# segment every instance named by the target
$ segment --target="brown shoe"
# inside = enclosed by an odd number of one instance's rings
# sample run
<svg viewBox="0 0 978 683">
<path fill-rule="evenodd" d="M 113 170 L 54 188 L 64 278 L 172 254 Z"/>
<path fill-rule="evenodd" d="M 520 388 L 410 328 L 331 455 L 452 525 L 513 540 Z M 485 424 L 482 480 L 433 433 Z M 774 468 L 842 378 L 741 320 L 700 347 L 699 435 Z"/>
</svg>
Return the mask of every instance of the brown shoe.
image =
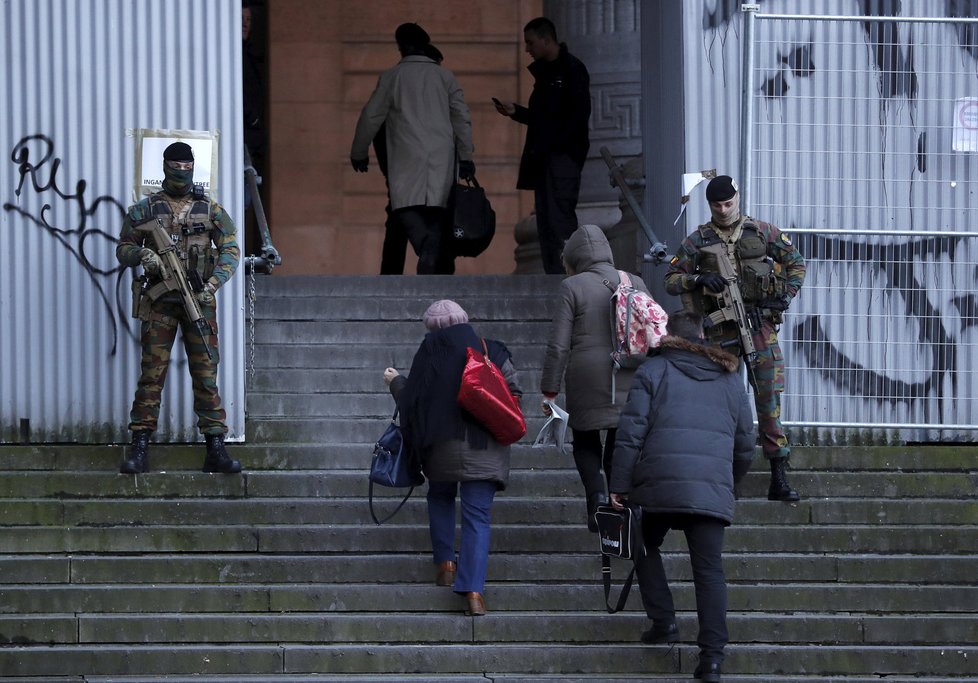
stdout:
<svg viewBox="0 0 978 683">
<path fill-rule="evenodd" d="M 487 613 L 484 597 L 479 592 L 468 592 L 466 596 L 468 604 L 468 609 L 464 612 L 468 616 L 483 616 Z"/>
<path fill-rule="evenodd" d="M 435 582 L 436 586 L 451 586 L 453 585 L 456 572 L 456 563 L 453 561 L 445 561 L 437 565 L 437 570 Z"/>
</svg>

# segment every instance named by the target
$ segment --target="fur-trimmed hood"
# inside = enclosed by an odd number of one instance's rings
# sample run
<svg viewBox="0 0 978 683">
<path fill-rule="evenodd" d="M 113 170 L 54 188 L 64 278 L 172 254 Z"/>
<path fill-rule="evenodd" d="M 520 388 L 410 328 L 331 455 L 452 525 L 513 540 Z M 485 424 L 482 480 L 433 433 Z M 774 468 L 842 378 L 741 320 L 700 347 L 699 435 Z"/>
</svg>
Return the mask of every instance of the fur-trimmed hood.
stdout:
<svg viewBox="0 0 978 683">
<path fill-rule="evenodd" d="M 736 372 L 739 367 L 739 360 L 736 356 L 717 347 L 698 343 L 681 337 L 669 335 L 662 338 L 659 347 L 660 351 L 673 350 L 697 355 L 709 360 L 729 372 Z M 693 375 L 684 368 L 685 364 L 676 364 L 688 374 Z M 695 363 L 696 367 L 701 370 L 705 369 L 701 363 Z"/>
</svg>

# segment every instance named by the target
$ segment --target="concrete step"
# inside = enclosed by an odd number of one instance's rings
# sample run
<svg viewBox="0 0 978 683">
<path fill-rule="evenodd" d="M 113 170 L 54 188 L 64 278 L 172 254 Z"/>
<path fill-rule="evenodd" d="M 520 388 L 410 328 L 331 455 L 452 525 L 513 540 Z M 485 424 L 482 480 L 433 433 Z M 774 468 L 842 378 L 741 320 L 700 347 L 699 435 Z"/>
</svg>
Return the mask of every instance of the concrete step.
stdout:
<svg viewBox="0 0 978 683">
<path fill-rule="evenodd" d="M 454 614 L 393 613 L 381 620 L 370 614 L 306 613 L 275 614 L 231 613 L 193 614 L 152 613 L 79 615 L 58 613 L 42 617 L 0 616 L 0 632 L 7 634 L 8 643 L 45 643 L 63 645 L 78 643 L 104 644 L 123 643 L 339 643 L 516 643 L 525 642 L 576 643 L 634 643 L 650 624 L 643 613 L 604 614 L 596 612 L 564 613 L 556 620 L 549 612 L 491 612 L 488 619 L 471 622 Z M 870 645 L 902 644 L 927 645 L 967 644 L 974 641 L 978 620 L 970 615 L 880 617 L 870 614 L 825 615 L 816 613 L 766 614 L 733 612 L 727 616 L 731 640 L 737 643 L 802 643 L 833 645 L 850 642 L 864 642 Z M 677 624 L 685 643 L 694 642 L 697 629 L 695 612 L 678 613 Z M 914 628 L 908 628 L 907 618 L 914 620 Z"/>
<path fill-rule="evenodd" d="M 367 495 L 368 482 L 366 474 L 369 455 L 364 453 L 362 470 L 258 470 L 229 475 L 188 470 L 156 471 L 136 476 L 119 474 L 113 470 L 97 472 L 0 471 L 0 498 L 117 498 L 146 499 L 160 497 L 172 498 L 315 497 L 363 497 Z M 836 499 L 907 499 L 940 498 L 947 500 L 975 500 L 971 476 L 965 473 L 946 472 L 885 475 L 875 472 L 833 473 L 795 472 L 790 481 L 806 495 L 806 503 L 829 505 Z M 567 467 L 553 470 L 520 468 L 511 470 L 508 488 L 498 494 L 498 498 L 578 497 L 582 490 L 577 472 Z M 764 472 L 753 472 L 744 481 L 742 494 L 747 500 L 766 497 L 768 477 Z M 375 487 L 375 497 L 401 496 L 406 490 Z M 779 510 L 782 504 L 772 504 L 772 509 Z M 885 520 L 873 519 L 866 523 L 877 523 Z"/>
<path fill-rule="evenodd" d="M 61 676 L 84 670 L 90 675 L 189 674 L 272 674 L 345 673 L 402 674 L 423 671 L 441 675 L 464 671 L 501 672 L 516 674 L 529 669 L 574 675 L 610 670 L 620 674 L 669 674 L 689 677 L 697 662 L 697 648 L 688 644 L 674 647 L 633 645 L 559 645 L 541 644 L 475 646 L 467 644 L 423 645 L 400 644 L 384 645 L 235 645 L 223 647 L 212 645 L 153 645 L 57 646 L 44 649 L 46 656 L 40 658 L 32 648 L 12 647 L 0 650 L 0 670 L 12 675 Z M 908 676 L 923 671 L 945 676 L 971 676 L 978 648 L 971 646 L 948 648 L 939 646 L 907 648 L 898 646 L 831 646 L 733 645 L 729 647 L 724 672 L 763 676 L 769 670 L 798 675 L 816 669 L 828 675 L 879 674 Z"/>
<path fill-rule="evenodd" d="M 354 524 L 364 521 L 368 503 L 364 495 L 339 498 L 273 496 L 215 500 L 203 498 L 161 499 L 112 499 L 95 497 L 75 500 L 34 498 L 0 500 L 0 514 L 8 526 L 140 526 L 198 524 L 219 518 L 223 526 L 319 523 Z M 738 501 L 735 524 L 763 525 L 768 524 L 822 525 L 915 526 L 926 520 L 929 525 L 972 526 L 978 523 L 978 500 L 827 499 L 805 500 L 793 505 L 774 503 L 759 497 Z M 583 524 L 584 506 L 581 496 L 540 497 L 529 500 L 508 496 L 504 493 L 493 502 L 493 524 L 565 525 L 572 526 Z M 416 492 L 397 515 L 396 522 L 405 525 L 428 525 L 424 488 Z M 391 508 L 400 498 L 395 499 L 396 490 L 377 491 L 376 509 L 380 512 Z"/>
<path fill-rule="evenodd" d="M 381 297 L 393 295 L 428 300 L 427 305 L 438 299 L 451 298 L 460 302 L 464 299 L 480 300 L 489 292 L 492 298 L 518 296 L 538 296 L 545 299 L 543 294 L 557 289 L 564 276 L 556 275 L 522 275 L 426 276 L 420 277 L 412 275 L 398 276 L 284 276 L 277 275 L 267 278 L 257 278 L 256 287 L 259 302 L 264 298 L 339 297 Z"/>
<path fill-rule="evenodd" d="M 0 573 L 4 584 L 62 584 L 91 585 L 102 584 L 261 583 L 276 584 L 316 582 L 357 583 L 368 577 L 375 582 L 428 585 L 434 576 L 429 552 L 365 555 L 336 553 L 327 555 L 293 553 L 269 554 L 243 552 L 202 555 L 159 552 L 137 555 L 104 553 L 93 556 L 46 555 L 42 554 L 8 555 L 0 558 Z M 939 577 L 941 586 L 974 584 L 974 559 L 968 556 L 852 553 L 773 553 L 761 554 L 732 551 L 724 555 L 726 579 L 733 584 L 804 582 L 851 584 L 911 584 L 923 577 Z M 490 576 L 493 582 L 593 583 L 598 577 L 600 563 L 596 551 L 558 554 L 499 552 L 492 556 Z M 679 548 L 664 553 L 664 565 L 671 580 L 686 582 L 693 580 L 686 548 L 680 543 Z M 624 577 L 623 569 L 615 564 L 615 576 Z"/>
<path fill-rule="evenodd" d="M 796 446 L 792 449 L 790 477 L 798 476 L 807 470 L 828 473 L 882 472 L 888 475 L 927 472 L 961 473 L 978 477 L 978 448 L 970 445 L 921 447 L 878 447 Z M 228 447 L 252 469 L 298 470 L 309 469 L 363 469 L 369 461 L 375 436 L 369 440 L 356 442 L 337 441 L 306 443 L 275 442 L 267 443 L 231 443 Z M 68 444 L 32 445 L 0 444 L 0 470 L 72 471 L 83 470 L 114 471 L 125 454 L 126 444 Z M 515 444 L 512 449 L 512 468 L 574 469 L 569 444 L 567 453 L 562 454 L 552 447 L 534 449 L 529 441 Z M 167 443 L 151 442 L 151 461 L 165 465 L 170 469 L 199 469 L 204 452 L 203 441 L 196 443 Z M 767 465 L 758 448 L 752 470 L 758 473 L 768 472 Z M 385 414 L 383 418 L 377 418 L 375 424 L 379 436 L 390 416 Z"/>
<path fill-rule="evenodd" d="M 427 331 L 420 322 L 367 322 L 340 325 L 318 320 L 286 320 L 267 325 L 257 326 L 255 332 L 255 344 L 289 345 L 294 344 L 344 344 L 357 345 L 415 341 L 415 350 Z M 494 321 L 478 324 L 477 331 L 480 335 L 504 342 L 507 346 L 514 344 L 546 343 L 550 325 L 549 321 Z"/>
<path fill-rule="evenodd" d="M 255 310 L 255 321 L 309 320 L 351 323 L 370 321 L 409 322 L 415 324 L 422 337 L 425 331 L 422 325 L 423 315 L 433 300 L 397 292 L 381 295 L 364 296 L 294 297 L 258 298 Z M 549 298 L 532 292 L 519 292 L 504 296 L 489 298 L 474 296 L 455 297 L 455 301 L 464 308 L 472 324 L 480 328 L 483 323 L 509 321 L 550 323 Z"/>
<path fill-rule="evenodd" d="M 365 510 L 360 524 L 245 526 L 176 526 L 83 528 L 73 527 L 0 527 L 0 552 L 16 553 L 97 552 L 179 552 L 248 552 L 293 553 L 300 548 L 307 552 L 353 552 L 380 553 L 396 549 L 400 552 L 425 553 L 431 549 L 428 529 L 421 526 L 371 525 Z M 732 552 L 773 553 L 863 553 L 870 552 L 961 555 L 978 552 L 978 537 L 970 527 L 917 526 L 913 527 L 829 526 L 806 528 L 773 525 L 755 526 L 738 525 L 727 531 L 725 547 Z M 491 532 L 493 552 L 540 553 L 587 553 L 596 547 L 594 538 L 582 527 L 561 525 L 532 527 L 517 525 L 496 525 Z M 668 536 L 663 548 L 673 552 L 683 547 L 678 534 Z"/>
<path fill-rule="evenodd" d="M 249 414 L 253 412 L 251 408 L 251 401 L 256 395 L 289 393 L 298 395 L 309 394 L 349 394 L 382 395 L 390 399 L 391 394 L 381 378 L 385 365 L 367 369 L 279 368 L 257 370 L 249 382 L 248 396 L 249 404 Z M 520 358 L 519 377 L 525 394 L 539 394 L 539 366 L 534 370 L 525 363 L 526 359 Z M 532 408 L 536 409 L 540 396 L 534 396 Z M 409 365 L 405 364 L 402 369 L 405 374 L 409 371 Z M 539 349 L 540 362 L 542 363 L 543 350 Z"/>
<path fill-rule="evenodd" d="M 390 339 L 380 343 L 367 343 L 364 339 L 331 343 L 312 341 L 302 343 L 292 342 L 288 344 L 255 343 L 255 366 L 258 370 L 267 369 L 273 371 L 286 368 L 328 369 L 367 369 L 375 373 L 389 366 L 407 372 L 424 334 L 402 340 Z M 514 359 L 514 365 L 521 371 L 542 367 L 546 336 L 526 342 L 514 342 L 508 339 L 504 340 Z"/>
</svg>

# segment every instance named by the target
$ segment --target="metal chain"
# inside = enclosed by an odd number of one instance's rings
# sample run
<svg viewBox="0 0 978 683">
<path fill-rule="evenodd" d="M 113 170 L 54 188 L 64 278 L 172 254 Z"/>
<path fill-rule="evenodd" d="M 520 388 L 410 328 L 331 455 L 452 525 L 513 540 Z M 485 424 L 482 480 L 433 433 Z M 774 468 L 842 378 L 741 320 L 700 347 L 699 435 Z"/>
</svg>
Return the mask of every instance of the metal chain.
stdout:
<svg viewBox="0 0 978 683">
<path fill-rule="evenodd" d="M 257 295 L 256 288 L 256 270 L 253 266 L 249 268 L 248 287 L 249 317 L 249 349 L 248 372 L 249 379 L 253 384 L 255 372 L 255 343 L 256 333 L 255 312 Z"/>
</svg>

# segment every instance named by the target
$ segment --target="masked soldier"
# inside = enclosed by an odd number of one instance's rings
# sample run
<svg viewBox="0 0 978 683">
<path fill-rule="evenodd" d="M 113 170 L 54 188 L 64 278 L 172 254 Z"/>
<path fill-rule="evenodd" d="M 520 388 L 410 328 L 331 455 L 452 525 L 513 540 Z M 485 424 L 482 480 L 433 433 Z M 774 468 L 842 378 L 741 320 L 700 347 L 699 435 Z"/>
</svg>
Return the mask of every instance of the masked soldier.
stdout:
<svg viewBox="0 0 978 683">
<path fill-rule="evenodd" d="M 729 283 L 720 273 L 715 252 L 703 252 L 703 247 L 721 244 L 738 277 L 739 286 L 747 313 L 759 324 L 753 336 L 756 356 L 749 374 L 752 383 L 763 453 L 770 462 L 771 478 L 768 496 L 770 500 L 796 502 L 801 496 L 787 482 L 786 467 L 791 451 L 781 423 L 781 394 L 784 389 L 784 363 L 776 332 L 785 312 L 803 284 L 806 272 L 804 259 L 786 234 L 773 225 L 741 215 L 736 184 L 730 176 L 718 176 L 710 181 L 705 192 L 712 218 L 684 240 L 673 259 L 664 280 L 665 289 L 670 294 L 681 295 L 685 308 L 708 315 L 719 308 L 718 296 Z M 706 330 L 709 341 L 731 349 L 739 345 L 738 328 L 733 321 L 725 321 Z"/>
<path fill-rule="evenodd" d="M 141 372 L 130 414 L 131 446 L 119 472 L 135 474 L 149 471 L 148 442 L 157 425 L 162 393 L 175 336 L 180 327 L 191 376 L 198 426 L 206 441 L 205 472 L 237 473 L 241 471 L 241 463 L 230 458 L 225 448 L 226 418 L 217 386 L 217 372 L 219 360 L 215 292 L 230 279 L 238 264 L 239 254 L 234 223 L 221 206 L 204 195 L 201 187 L 193 184 L 194 161 L 191 146 L 177 141 L 164 149 L 162 190 L 129 207 L 124 220 L 116 253 L 118 261 L 125 266 L 142 266 L 144 275 L 134 283 L 134 316 L 141 320 Z M 161 226 L 173 245 L 191 290 L 189 296 L 196 300 L 202 320 L 192 321 L 184 299 L 163 280 L 168 270 L 152 232 Z"/>
</svg>

